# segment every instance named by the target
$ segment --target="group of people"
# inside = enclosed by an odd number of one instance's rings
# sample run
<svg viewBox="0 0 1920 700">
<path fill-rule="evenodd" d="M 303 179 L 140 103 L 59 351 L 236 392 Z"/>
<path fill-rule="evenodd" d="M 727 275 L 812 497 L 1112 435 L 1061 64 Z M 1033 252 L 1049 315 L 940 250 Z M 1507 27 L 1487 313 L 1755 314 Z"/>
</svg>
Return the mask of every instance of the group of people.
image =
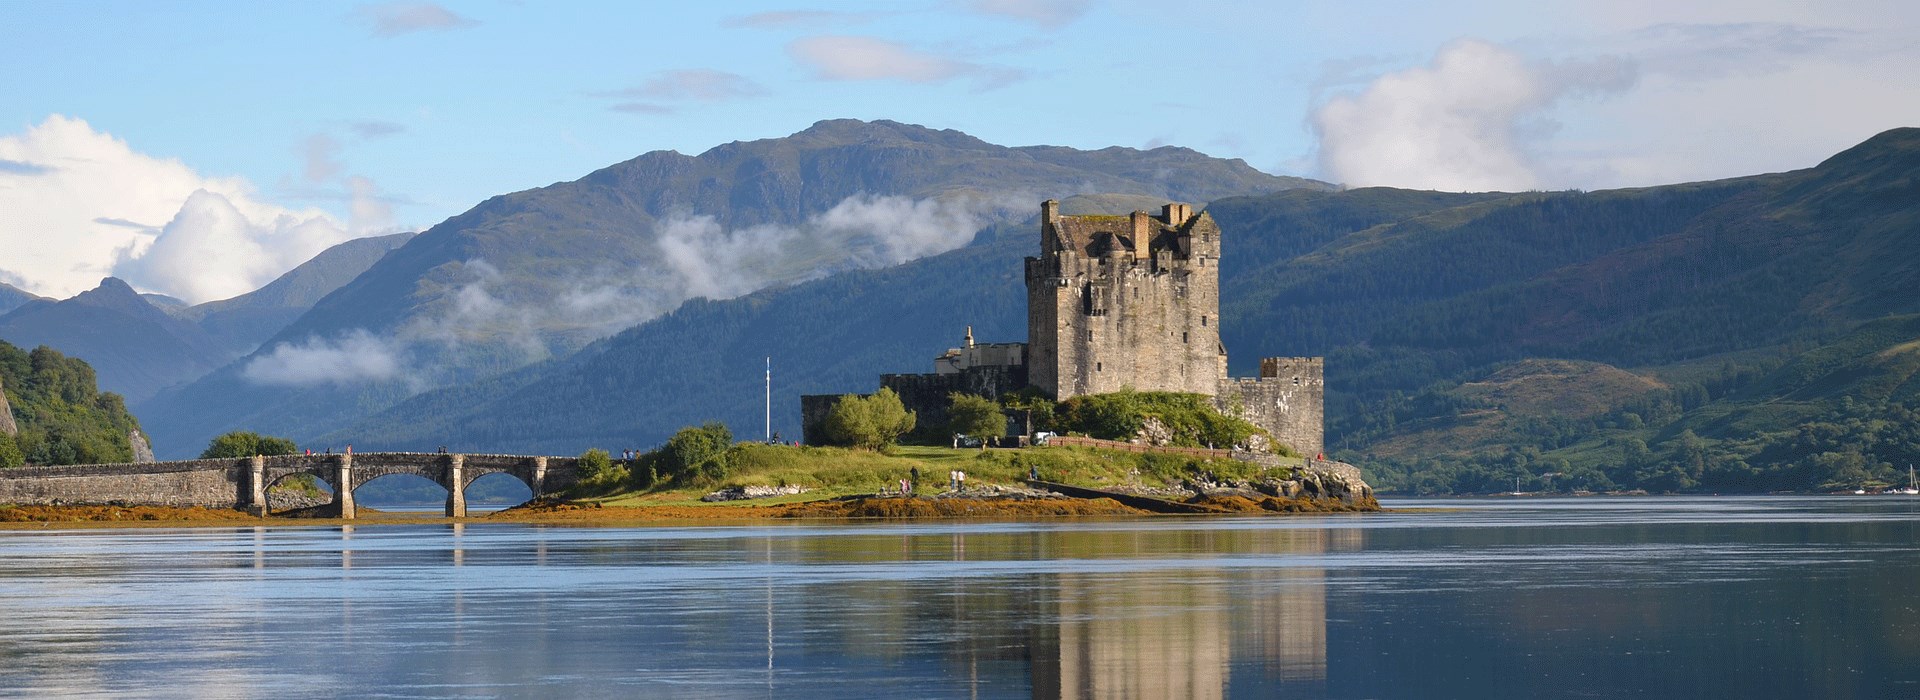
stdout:
<svg viewBox="0 0 1920 700">
<path fill-rule="evenodd" d="M 918 484 L 921 476 L 918 466 L 910 468 L 909 478 L 900 479 L 897 484 L 900 494 L 904 496 L 911 495 Z M 950 470 L 948 491 L 959 491 L 965 487 L 966 473 L 962 470 Z"/>
</svg>

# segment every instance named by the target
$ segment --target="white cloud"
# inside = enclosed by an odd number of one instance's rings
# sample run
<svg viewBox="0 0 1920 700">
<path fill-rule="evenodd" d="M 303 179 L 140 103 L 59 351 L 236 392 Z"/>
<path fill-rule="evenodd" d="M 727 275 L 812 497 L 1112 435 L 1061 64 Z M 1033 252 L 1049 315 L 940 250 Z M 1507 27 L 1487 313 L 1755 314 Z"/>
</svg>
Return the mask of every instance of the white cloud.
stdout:
<svg viewBox="0 0 1920 700">
<path fill-rule="evenodd" d="M 1089 10 L 1092 4 L 1090 0 L 967 0 L 964 4 L 969 9 L 978 13 L 1002 16 L 1031 23 L 1041 28 L 1051 30 L 1063 27 L 1077 20 Z"/>
<path fill-rule="evenodd" d="M 1557 128 L 1548 111 L 1567 97 L 1618 93 L 1632 87 L 1638 75 L 1632 62 L 1610 57 L 1554 62 L 1530 59 L 1511 50 L 1482 41 L 1460 40 L 1443 47 L 1430 64 L 1379 76 L 1358 94 L 1333 97 L 1313 115 L 1313 124 L 1320 138 L 1319 157 L 1323 174 L 1352 186 L 1379 185 L 1461 191 L 1534 189 L 1555 178 L 1543 177 L 1535 150 Z"/>
<path fill-rule="evenodd" d="M 461 16 L 437 4 L 424 2 L 390 2 L 374 5 L 364 5 L 356 8 L 355 13 L 359 20 L 369 26 L 375 36 L 390 37 L 408 33 L 433 30 L 450 30 L 476 26 L 478 22 Z"/>
<path fill-rule="evenodd" d="M 236 296 L 254 290 L 333 245 L 347 240 L 348 234 L 325 215 L 300 216 L 292 213 L 274 213 L 271 218 L 250 216 L 226 196 L 199 189 L 191 194 L 176 214 L 151 241 L 136 241 L 121 251 L 112 273 L 140 289 L 154 290 L 193 303 Z"/>
<path fill-rule="evenodd" d="M 664 263 L 682 283 L 683 296 L 672 303 L 693 297 L 733 298 L 774 284 L 808 278 L 851 267 L 872 268 L 897 264 L 961 247 L 970 241 L 974 233 L 1007 204 L 971 198 L 915 199 L 899 196 L 854 195 L 797 227 L 766 225 L 727 230 L 712 216 L 673 217 L 656 223 L 655 235 Z"/>
<path fill-rule="evenodd" d="M 796 60 L 812 69 L 817 78 L 836 81 L 895 80 L 917 83 L 938 83 L 980 72 L 981 66 L 910 48 L 898 43 L 865 36 L 815 36 L 794 40 L 788 47 L 788 53 Z"/>
<path fill-rule="evenodd" d="M 303 343 L 281 343 L 267 353 L 256 357 L 242 369 L 243 377 L 257 384 L 307 387 L 323 384 L 349 384 L 397 379 L 402 376 L 403 363 L 399 352 L 393 345 L 363 330 L 355 329 L 331 341 L 312 336 Z"/>
<path fill-rule="evenodd" d="M 120 274 L 136 287 L 195 303 L 251 291 L 327 246 L 351 236 L 320 210 L 292 210 L 262 202 L 245 179 L 204 177 L 179 161 L 146 155 L 82 120 L 56 115 L 20 133 L 0 137 L 0 160 L 35 164 L 34 173 L 0 171 L 0 251 L 0 269 L 23 280 L 25 290 L 60 299 L 95 287 L 102 277 Z"/>
</svg>

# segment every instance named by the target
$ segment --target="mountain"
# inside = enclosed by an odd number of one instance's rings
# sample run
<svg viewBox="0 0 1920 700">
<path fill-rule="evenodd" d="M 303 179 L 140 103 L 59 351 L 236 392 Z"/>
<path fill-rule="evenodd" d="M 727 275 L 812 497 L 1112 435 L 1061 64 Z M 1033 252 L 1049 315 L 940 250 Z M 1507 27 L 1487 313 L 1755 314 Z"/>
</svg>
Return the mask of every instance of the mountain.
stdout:
<svg viewBox="0 0 1920 700">
<path fill-rule="evenodd" d="M 311 435 L 340 428 L 428 388 L 484 379 L 534 362 L 565 357 L 592 341 L 673 310 L 689 299 L 731 297 L 844 272 L 889 266 L 964 247 L 980 228 L 1011 218 L 1027 218 L 1037 200 L 1082 192 L 1196 201 L 1298 188 L 1331 189 L 1326 183 L 1266 175 L 1237 160 L 1216 159 L 1182 148 L 1080 150 L 1046 146 L 1013 148 L 995 145 L 961 133 L 887 121 L 823 121 L 788 137 L 724 144 L 694 157 L 660 150 L 597 171 L 577 180 L 493 198 L 414 237 L 265 342 L 257 351 L 192 384 L 139 405 L 162 450 L 204 443 L 208 436 L 241 426 L 277 433 Z M 259 370 L 318 353 L 355 361 L 335 363 L 336 375 Z"/>
<path fill-rule="evenodd" d="M 957 344 L 967 325 L 984 342 L 1025 340 L 1027 318 L 1022 259 L 1038 250 L 1037 200 L 1025 221 L 985 229 L 968 247 L 888 269 L 850 272 L 732 300 L 695 302 L 593 345 L 570 358 L 537 365 L 493 379 L 422 394 L 322 439 L 373 446 L 418 449 L 445 443 L 479 443 L 495 449 L 569 454 L 614 440 L 648 447 L 683 425 L 716 419 L 731 423 L 741 435 L 758 434 L 763 406 L 761 363 L 770 356 L 775 364 L 774 429 L 787 437 L 799 436 L 797 405 L 800 394 L 872 391 L 878 372 L 927 372 L 935 355 Z M 1223 237 L 1222 275 L 1228 280 L 1261 268 L 1266 261 L 1314 249 L 1333 238 L 1370 228 L 1384 221 L 1512 195 L 1425 193 L 1376 188 L 1345 193 L 1290 191 L 1268 196 L 1258 226 L 1244 223 Z M 1067 198 L 1061 205 L 1066 214 L 1121 213 L 1164 203 L 1160 200 L 1104 194 Z M 1239 361 L 1254 352 L 1228 338 L 1228 348 Z M 1209 211 L 1243 211 L 1218 204 Z"/>
<path fill-rule="evenodd" d="M 351 240 L 331 247 L 255 291 L 229 299 L 209 302 L 177 310 L 175 314 L 194 321 L 223 347 L 236 355 L 250 353 L 263 341 L 285 328 L 328 294 L 351 282 L 389 252 L 413 238 L 414 233 L 397 233 Z"/>
<path fill-rule="evenodd" d="M 0 314 L 4 314 L 29 302 L 43 299 L 43 298 L 0 282 Z"/>
<path fill-rule="evenodd" d="M 1214 200 L 1207 208 L 1224 230 L 1222 335 L 1240 374 L 1262 355 L 1327 355 L 1330 445 L 1394 489 L 1425 492 L 1510 490 L 1516 477 L 1532 488 L 1756 491 L 1819 488 L 1883 479 L 1920 454 L 1919 399 L 1920 289 L 1920 129 L 1889 131 L 1807 170 L 1710 182 L 1611 191 L 1450 194 L 1374 188 L 1337 192 L 1300 190 Z M 796 395 L 871 390 L 875 373 L 920 371 L 970 323 L 983 341 L 1018 340 L 1026 334 L 1020 260 L 1037 246 L 1034 223 L 990 227 L 963 249 L 883 270 L 849 272 L 731 300 L 695 303 L 589 346 L 575 356 L 421 395 L 327 437 L 372 446 L 422 448 L 441 443 L 568 454 L 586 446 L 647 446 L 680 425 L 721 418 L 749 436 L 760 426 L 762 358 L 775 360 L 775 430 L 797 434 Z"/>
<path fill-rule="evenodd" d="M 121 280 L 106 277 L 98 287 L 65 300 L 35 300 L 0 317 L 0 338 L 23 347 L 49 346 L 87 362 L 98 374 L 101 387 L 137 401 L 152 395 L 161 388 L 194 379 L 212 370 L 231 357 L 197 326 L 158 309 Z"/>
<path fill-rule="evenodd" d="M 134 461 L 132 437 L 141 428 L 119 395 L 98 391 L 93 370 L 86 362 L 43 346 L 29 352 L 0 340 L 0 414 L 0 459 L 0 467 L 15 466 L 22 460 L 31 464 L 109 463 Z"/>
</svg>

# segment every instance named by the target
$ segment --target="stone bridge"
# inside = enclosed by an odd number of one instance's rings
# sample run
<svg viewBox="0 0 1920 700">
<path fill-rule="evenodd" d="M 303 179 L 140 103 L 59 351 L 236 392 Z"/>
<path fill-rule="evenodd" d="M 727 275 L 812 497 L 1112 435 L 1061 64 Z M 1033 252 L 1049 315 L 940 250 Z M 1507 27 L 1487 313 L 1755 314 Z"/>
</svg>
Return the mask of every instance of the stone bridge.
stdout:
<svg viewBox="0 0 1920 700">
<path fill-rule="evenodd" d="M 355 518 L 353 491 L 373 479 L 392 474 L 409 474 L 427 478 L 449 490 L 445 513 L 450 517 L 466 516 L 465 488 L 479 477 L 495 473 L 508 473 L 527 485 L 535 497 L 565 489 L 578 481 L 577 458 L 515 455 L 377 452 L 353 454 L 301 455 L 120 464 L 46 466 L 0 469 L 0 503 L 48 505 L 55 504 L 111 504 L 225 508 L 239 508 L 265 516 L 268 490 L 280 480 L 298 474 L 309 474 L 328 484 L 335 495 L 330 514 L 343 518 Z"/>
</svg>

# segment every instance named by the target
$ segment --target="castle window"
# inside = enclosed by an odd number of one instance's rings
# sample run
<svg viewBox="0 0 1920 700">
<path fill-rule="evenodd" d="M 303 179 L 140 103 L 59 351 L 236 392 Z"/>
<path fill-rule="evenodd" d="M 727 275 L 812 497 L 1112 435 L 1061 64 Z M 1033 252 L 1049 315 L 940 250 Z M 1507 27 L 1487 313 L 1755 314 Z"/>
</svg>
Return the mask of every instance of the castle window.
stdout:
<svg viewBox="0 0 1920 700">
<path fill-rule="evenodd" d="M 1096 362 L 1096 372 L 1102 371 L 1102 363 Z"/>
<path fill-rule="evenodd" d="M 1200 317 L 1201 324 L 1203 327 L 1207 326 L 1208 321 L 1206 316 L 1204 315 Z"/>
<path fill-rule="evenodd" d="M 1187 332 L 1182 332 L 1181 336 L 1183 343 L 1188 343 L 1189 341 Z"/>
<path fill-rule="evenodd" d="M 1295 386 L 1299 386 L 1301 382 L 1300 383 L 1300 378 L 1296 376 L 1293 379 L 1293 383 Z"/>
<path fill-rule="evenodd" d="M 1095 340 L 1095 332 L 1091 329 L 1089 329 L 1087 336 L 1088 341 L 1091 342 Z"/>
</svg>

